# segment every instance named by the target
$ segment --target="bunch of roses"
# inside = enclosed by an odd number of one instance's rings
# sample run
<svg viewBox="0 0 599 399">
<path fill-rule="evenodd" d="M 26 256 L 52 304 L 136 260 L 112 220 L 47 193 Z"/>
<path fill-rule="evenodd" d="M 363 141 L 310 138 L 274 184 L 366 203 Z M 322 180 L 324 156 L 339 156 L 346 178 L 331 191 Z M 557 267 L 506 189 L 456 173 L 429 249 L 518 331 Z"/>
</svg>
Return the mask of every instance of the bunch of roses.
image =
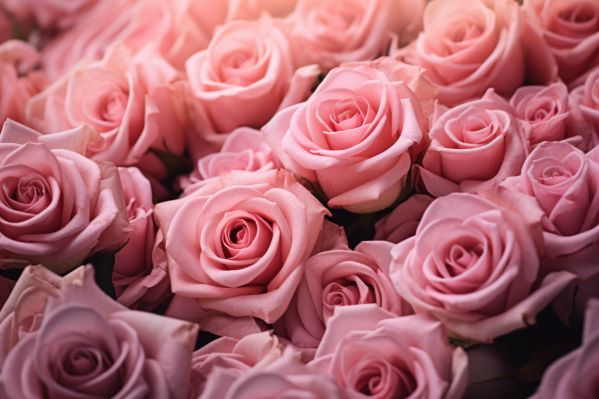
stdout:
<svg viewBox="0 0 599 399">
<path fill-rule="evenodd" d="M 0 0 L 0 398 L 364 398 L 457 398 L 473 395 L 480 367 L 469 348 L 479 348 L 534 324 L 540 312 L 552 312 L 565 321 L 584 322 L 582 346 L 548 367 L 559 353 L 546 354 L 534 386 L 537 398 L 596 397 L 599 391 L 599 266 L 599 3 L 594 0 L 183 0 Z"/>
</svg>

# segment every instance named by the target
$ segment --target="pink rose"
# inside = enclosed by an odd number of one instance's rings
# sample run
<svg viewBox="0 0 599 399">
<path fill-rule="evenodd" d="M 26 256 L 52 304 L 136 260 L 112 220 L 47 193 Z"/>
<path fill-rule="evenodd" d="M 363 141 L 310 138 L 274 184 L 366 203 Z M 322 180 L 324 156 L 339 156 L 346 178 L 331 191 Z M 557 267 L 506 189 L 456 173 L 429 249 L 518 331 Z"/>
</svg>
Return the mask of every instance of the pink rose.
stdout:
<svg viewBox="0 0 599 399">
<path fill-rule="evenodd" d="M 242 327 L 236 329 L 238 335 L 256 328 L 254 317 L 271 324 L 283 315 L 300 281 L 303 271 L 302 262 L 311 254 L 323 225 L 324 215 L 329 213 L 305 188 L 295 181 L 290 173 L 284 171 L 246 172 L 235 172 L 216 178 L 184 198 L 158 204 L 155 211 L 161 229 L 165 237 L 165 246 L 172 289 L 175 295 L 169 313 L 174 316 L 203 320 L 203 329 L 221 335 L 227 335 L 221 330 L 231 325 L 222 326 L 216 321 L 211 324 L 209 316 L 214 314 L 217 321 L 230 316 Z"/>
<path fill-rule="evenodd" d="M 299 361 L 299 353 L 296 353 L 290 348 L 285 351 L 283 355 L 264 368 L 254 369 L 240 376 L 238 372 L 223 368 L 217 368 L 211 375 L 201 399 L 220 398 L 251 399 L 258 398 L 263 399 L 298 398 L 315 399 L 319 398 L 342 399 L 358 399 L 347 392 L 327 376 L 317 373 Z"/>
<path fill-rule="evenodd" d="M 501 94 L 509 96 L 529 78 L 541 84 L 553 80 L 556 76 L 557 68 L 549 49 L 539 35 L 525 24 L 524 16 L 515 0 L 446 0 L 431 2 L 427 4 L 424 14 L 424 30 L 410 47 L 399 52 L 398 56 L 403 58 L 408 62 L 420 65 L 427 70 L 427 75 L 439 88 L 439 98 L 442 103 L 449 105 L 455 105 L 466 100 L 482 96 L 488 88 L 493 88 Z"/>
<path fill-rule="evenodd" d="M 420 222 L 415 236 L 396 245 L 392 251 L 391 277 L 399 294 L 415 308 L 417 314 L 425 314 L 439 319 L 453 335 L 473 341 L 488 342 L 499 336 L 534 323 L 536 314 L 542 309 L 575 277 L 567 272 L 550 273 L 540 281 L 539 259 L 537 253 L 537 248 L 541 211 L 526 196 L 516 196 L 501 192 L 499 199 L 512 206 L 522 208 L 520 213 L 500 207 L 489 201 L 471 194 L 452 194 L 438 199 L 429 206 Z"/>
<path fill-rule="evenodd" d="M 192 145 L 199 139 L 198 148 L 192 147 L 190 150 L 194 159 L 221 147 L 229 132 L 241 126 L 259 128 L 271 119 L 277 110 L 304 100 L 315 82 L 320 69 L 313 65 L 301 68 L 296 70 L 292 55 L 293 48 L 276 20 L 265 17 L 257 21 L 237 21 L 228 23 L 217 30 L 207 49 L 192 56 L 186 63 L 186 69 L 190 84 L 191 98 L 191 116 L 197 138 L 190 138 Z M 206 148 L 199 147 L 203 143 Z"/>
<path fill-rule="evenodd" d="M 563 357 L 551 365 L 545 372 L 537 393 L 530 399 L 563 398 L 592 399 L 599 396 L 599 299 L 594 299 L 588 303 L 585 318 L 582 344 L 579 348 Z"/>
<path fill-rule="evenodd" d="M 40 1 L 32 0 L 4 0 L 3 3 L 4 8 L 20 21 L 26 21 L 33 19 L 36 25 L 49 30 L 53 28 L 64 29 L 68 28 L 75 24 L 81 18 L 101 1 L 97 0 L 71 0 L 67 2 L 60 0 L 44 0 Z"/>
<path fill-rule="evenodd" d="M 306 260 L 304 264 L 304 274 L 296 294 L 282 320 L 281 325 L 292 342 L 300 347 L 311 348 L 317 347 L 325 331 L 326 324 L 337 307 L 369 303 L 373 303 L 396 315 L 412 314 L 412 308 L 400 298 L 389 279 L 390 251 L 393 244 L 381 241 L 372 241 L 359 244 L 354 251 L 347 249 L 339 249 L 319 253 Z"/>
<path fill-rule="evenodd" d="M 14 288 L 15 282 L 12 280 L 2 276 L 0 276 L 0 308 L 5 304 L 13 288 Z"/>
<path fill-rule="evenodd" d="M 27 107 L 27 121 L 32 127 L 46 133 L 64 130 L 86 124 L 96 129 L 101 137 L 88 147 L 88 156 L 95 160 L 113 162 L 119 165 L 134 165 L 151 161 L 155 155 L 148 153 L 151 149 L 181 155 L 184 149 L 183 122 L 183 102 L 176 98 L 179 86 L 173 84 L 177 77 L 176 72 L 163 60 L 153 57 L 132 57 L 123 47 L 116 47 L 101 61 L 76 68 L 60 80 L 30 100 Z"/>
<path fill-rule="evenodd" d="M 533 147 L 545 141 L 561 141 L 567 139 L 573 140 L 573 142 L 581 141 L 578 145 L 582 148 L 588 147 L 592 139 L 588 133 L 588 128 L 575 105 L 569 101 L 568 90 L 563 82 L 559 81 L 547 86 L 525 86 L 518 89 L 511 98 L 510 103 L 514 108 L 516 115 L 522 124 L 526 139 L 529 145 Z"/>
<path fill-rule="evenodd" d="M 32 301 L 29 306 L 42 305 L 43 311 L 37 328 L 19 340 L 6 357 L 1 372 L 5 397 L 50 398 L 77 398 L 94 396 L 119 398 L 164 397 L 185 397 L 189 386 L 190 356 L 198 329 L 196 325 L 147 313 L 131 311 L 111 300 L 95 285 L 91 265 L 77 272 L 83 275 L 79 281 L 56 289 L 56 295 L 47 297 L 45 307 L 40 302 Z M 44 294 L 42 289 L 31 285 L 29 295 Z M 59 277 L 53 276 L 50 281 Z"/>
<path fill-rule="evenodd" d="M 423 133 L 427 126 L 427 117 L 422 110 L 419 98 L 413 92 L 420 84 L 422 71 L 389 59 L 382 59 L 376 62 L 336 68 L 328 74 L 312 96 L 306 102 L 281 110 L 264 129 L 269 143 L 285 168 L 319 186 L 327 198 L 329 207 L 341 207 L 353 212 L 365 213 L 383 209 L 392 204 L 403 190 L 409 170 L 423 140 Z M 415 75 L 410 72 L 415 69 L 419 71 Z"/>
<path fill-rule="evenodd" d="M 588 75 L 583 85 L 572 91 L 570 96 L 573 102 L 579 107 L 581 112 L 588 124 L 591 132 L 593 146 L 599 145 L 599 67 L 595 67 Z"/>
<path fill-rule="evenodd" d="M 593 0 L 525 0 L 523 8 L 532 27 L 541 35 L 548 45 L 557 63 L 561 79 L 568 83 L 580 82 L 591 68 L 599 64 L 599 4 Z"/>
<path fill-rule="evenodd" d="M 419 173 L 426 190 L 435 197 L 442 196 L 454 191 L 481 191 L 511 176 L 518 174 L 528 151 L 522 128 L 514 115 L 515 111 L 506 101 L 490 89 L 482 99 L 473 101 L 451 108 L 435 120 L 429 134 L 431 143 L 423 158 Z"/>
<path fill-rule="evenodd" d="M 417 227 L 425 211 L 434 199 L 427 195 L 415 194 L 402 203 L 397 207 L 388 215 L 376 222 L 375 240 L 385 240 L 394 243 L 398 243 L 413 236 L 416 232 Z"/>
<path fill-rule="evenodd" d="M 324 336 L 317 350 L 316 357 L 309 365 L 314 369 L 332 376 L 339 384 L 360 397 L 385 398 L 459 398 L 465 392 L 468 362 L 467 357 L 461 348 L 454 349 L 449 343 L 441 324 L 421 316 L 411 316 L 399 317 L 373 305 L 360 305 L 349 307 L 339 307 L 329 322 Z"/>
<path fill-rule="evenodd" d="M 262 332 L 248 335 L 240 339 L 222 337 L 212 342 L 193 353 L 191 366 L 192 370 L 192 388 L 195 398 L 200 396 L 213 372 L 219 368 L 224 368 L 228 371 L 238 372 L 239 376 L 253 369 L 264 368 L 280 357 L 283 352 L 283 345 L 272 332 Z"/>
<path fill-rule="evenodd" d="M 416 37 L 421 28 L 422 16 L 425 4 L 425 0 L 377 0 L 373 1 L 355 0 L 338 1 L 332 0 L 300 0 L 288 21 L 290 34 L 298 49 L 298 57 L 301 64 L 317 63 L 326 71 L 348 61 L 364 61 L 373 59 L 385 53 L 393 38 L 401 45 L 406 44 Z"/>
<path fill-rule="evenodd" d="M 126 242 L 129 231 L 118 173 L 113 165 L 104 163 L 98 164 L 81 155 L 89 137 L 89 129 L 81 128 L 46 136 L 8 120 L 0 133 L 0 223 L 0 264 L 2 268 L 22 267 L 30 263 L 42 263 L 56 271 L 62 273 L 79 264 L 90 255 L 102 251 L 112 251 L 118 249 Z"/>
<path fill-rule="evenodd" d="M 12 30 L 13 28 L 12 23 L 8 16 L 3 10 L 0 10 L 0 43 L 2 43 L 10 39 L 12 35 Z"/>
</svg>

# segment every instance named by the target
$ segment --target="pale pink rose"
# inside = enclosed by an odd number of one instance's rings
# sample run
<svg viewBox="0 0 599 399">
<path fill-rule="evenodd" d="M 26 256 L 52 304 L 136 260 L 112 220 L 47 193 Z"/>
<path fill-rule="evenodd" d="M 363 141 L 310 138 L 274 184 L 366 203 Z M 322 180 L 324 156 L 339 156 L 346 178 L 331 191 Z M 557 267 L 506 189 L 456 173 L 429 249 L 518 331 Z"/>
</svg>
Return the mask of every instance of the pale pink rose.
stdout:
<svg viewBox="0 0 599 399">
<path fill-rule="evenodd" d="M 417 314 L 425 314 L 439 319 L 452 335 L 468 340 L 488 342 L 499 336 L 534 323 L 536 314 L 548 304 L 575 277 L 571 273 L 563 272 L 551 273 L 541 279 L 537 246 L 540 240 L 540 224 L 543 213 L 529 197 L 501 191 L 498 198 L 503 204 L 519 208 L 517 212 L 499 207 L 494 203 L 472 194 L 456 193 L 438 199 L 429 206 L 420 222 L 415 236 L 396 245 L 392 251 L 391 277 L 399 294 L 415 308 Z"/>
<path fill-rule="evenodd" d="M 69 129 L 85 124 L 95 128 L 101 136 L 88 147 L 87 156 L 98 161 L 110 161 L 123 166 L 136 165 L 151 162 L 155 155 L 147 153 L 154 150 L 179 155 L 184 151 L 184 108 L 179 86 L 174 83 L 177 78 L 177 72 L 159 57 L 133 57 L 124 47 L 114 47 L 103 60 L 75 68 L 64 77 L 30 100 L 27 106 L 27 121 L 30 126 L 45 133 Z"/>
<path fill-rule="evenodd" d="M 541 35 L 550 48 L 559 68 L 559 74 L 562 80 L 569 84 L 582 81 L 590 69 L 599 64 L 599 3 L 593 0 L 525 0 L 523 7 L 530 25 Z"/>
<path fill-rule="evenodd" d="M 77 284 L 73 283 L 56 288 L 56 294 L 46 298 L 38 328 L 20 339 L 8 354 L 2 367 L 2 383 L 6 397 L 49 398 L 79 398 L 84 397 L 143 398 L 186 397 L 189 385 L 191 355 L 198 329 L 197 325 L 148 313 L 128 310 L 108 297 L 95 285 L 92 266 L 86 266 L 77 271 L 83 275 Z M 30 296 L 45 290 L 30 285 Z"/>
<path fill-rule="evenodd" d="M 33 47 L 25 42 L 17 40 L 10 40 L 0 44 L 0 92 L 4 93 L 0 98 L 0 124 L 9 118 L 19 122 L 24 122 L 25 118 L 25 109 L 28 99 L 42 90 L 46 83 L 44 73 L 38 70 L 40 59 L 38 51 Z"/>
<path fill-rule="evenodd" d="M 271 332 L 267 331 L 248 335 L 240 339 L 222 337 L 212 342 L 193 353 L 191 363 L 191 384 L 194 398 L 200 397 L 213 372 L 219 368 L 224 368 L 228 371 L 237 372 L 240 376 L 252 369 L 260 369 L 265 367 L 281 356 L 283 352 L 283 345 L 277 337 Z"/>
<path fill-rule="evenodd" d="M 255 317 L 267 323 L 273 323 L 283 315 L 300 281 L 303 271 L 303 261 L 311 254 L 323 225 L 323 220 L 328 211 L 301 185 L 287 171 L 247 172 L 234 171 L 222 177 L 216 178 L 189 195 L 180 199 L 158 204 L 154 210 L 164 238 L 172 289 L 175 297 L 167 313 L 174 316 L 202 320 L 204 330 L 220 335 L 227 335 L 223 330 L 236 324 L 222 326 L 218 320 L 233 318 L 241 327 L 235 329 L 240 336 L 256 327 Z M 210 322 L 210 315 L 215 315 L 215 322 Z"/>
<path fill-rule="evenodd" d="M 361 242 L 354 251 L 347 248 L 321 252 L 307 259 L 304 264 L 304 273 L 296 294 L 280 323 L 281 327 L 292 342 L 302 348 L 316 348 L 325 332 L 327 322 L 337 307 L 373 303 L 396 315 L 404 315 L 412 313 L 410 305 L 403 301 L 396 292 L 389 278 L 390 252 L 393 244 L 382 241 Z"/>
<path fill-rule="evenodd" d="M 581 346 L 552 364 L 545 372 L 537 392 L 531 399 L 573 398 L 582 399 L 590 399 L 599 397 L 599 298 L 588 302 L 584 324 L 583 339 Z"/>
<path fill-rule="evenodd" d="M 33 20 L 37 26 L 46 29 L 66 29 L 73 25 L 96 5 L 102 1 L 98 0 L 71 0 L 67 1 L 61 0 L 3 0 L 3 5 L 5 9 L 19 21 L 26 21 Z"/>
<path fill-rule="evenodd" d="M 579 108 L 583 116 L 587 122 L 592 136 L 592 143 L 594 146 L 599 145 L 599 67 L 595 67 L 588 75 L 583 85 L 572 91 L 570 95 L 572 100 Z"/>
<path fill-rule="evenodd" d="M 98 164 L 82 155 L 82 150 L 86 147 L 90 130 L 84 127 L 46 136 L 9 120 L 5 123 L 0 136 L 0 267 L 5 268 L 24 266 L 31 263 L 41 263 L 62 274 L 80 263 L 90 255 L 98 252 L 116 250 L 126 243 L 129 230 L 122 191 L 117 170 L 112 164 L 104 163 Z"/>
<path fill-rule="evenodd" d="M 374 305 L 360 305 L 348 307 L 338 307 L 329 322 L 324 336 L 317 350 L 315 359 L 309 365 L 314 369 L 332 376 L 339 384 L 360 397 L 385 398 L 460 398 L 466 389 L 468 361 L 466 354 L 461 348 L 454 349 L 449 343 L 440 323 L 421 316 L 409 316 L 399 317 Z"/>
<path fill-rule="evenodd" d="M 376 222 L 375 240 L 385 240 L 394 243 L 398 243 L 413 236 L 416 232 L 417 227 L 424 212 L 434 199 L 434 198 L 427 195 L 415 194 L 402 203 L 397 207 L 388 215 Z"/>
<path fill-rule="evenodd" d="M 533 147 L 545 141 L 560 141 L 569 139 L 580 147 L 585 148 L 591 145 L 592 137 L 588 127 L 581 116 L 576 104 L 572 104 L 569 98 L 568 90 L 563 82 L 559 81 L 547 86 L 525 86 L 518 89 L 510 99 L 510 103 L 514 108 L 516 115 L 520 120 L 528 144 Z"/>
<path fill-rule="evenodd" d="M 242 19 L 256 19 L 260 17 L 265 13 L 272 15 L 274 17 L 284 17 L 291 13 L 296 5 L 297 0 L 228 0 L 228 12 L 226 20 L 228 21 Z"/>
<path fill-rule="evenodd" d="M 528 79 L 536 83 L 543 83 L 551 81 L 556 77 L 557 67 L 548 47 L 537 33 L 526 25 L 524 15 L 516 1 L 510 0 L 445 0 L 428 2 L 424 14 L 424 30 L 410 47 L 399 51 L 397 56 L 427 69 L 427 75 L 439 88 L 439 98 L 442 103 L 449 105 L 455 105 L 466 100 L 482 96 L 488 88 L 493 88 L 502 95 L 510 95 Z"/>
<path fill-rule="evenodd" d="M 521 125 L 515 117 L 515 111 L 506 101 L 490 89 L 482 99 L 473 101 L 451 108 L 435 120 L 429 133 L 430 145 L 425 154 L 418 172 L 426 189 L 432 196 L 439 197 L 455 191 L 469 191 L 478 192 L 496 184 L 508 177 L 518 174 L 526 157 L 528 150 Z"/>
<path fill-rule="evenodd" d="M 319 72 L 318 66 L 310 65 L 296 70 L 292 54 L 292 46 L 276 20 L 265 17 L 256 21 L 236 21 L 228 23 L 217 30 L 207 49 L 192 56 L 186 63 L 186 70 L 190 85 L 190 113 L 195 128 L 190 139 L 192 159 L 220 148 L 229 133 L 236 128 L 243 126 L 259 128 L 269 121 L 276 111 L 307 98 Z"/>
<path fill-rule="evenodd" d="M 400 45 L 406 44 L 416 37 L 422 26 L 422 16 L 425 4 L 425 0 L 348 0 L 344 1 L 326 0 L 300 0 L 288 20 L 290 35 L 297 48 L 297 56 L 301 64 L 317 63 L 326 71 L 348 61 L 364 61 L 373 59 L 385 53 L 393 39 Z"/>
<path fill-rule="evenodd" d="M 277 359 L 264 368 L 254 369 L 240 376 L 238 372 L 223 368 L 217 368 L 211 375 L 204 392 L 199 398 L 204 399 L 218 398 L 235 399 L 253 399 L 257 398 L 264 399 L 295 398 L 318 399 L 322 398 L 333 399 L 358 399 L 358 395 L 353 395 L 337 385 L 330 377 L 318 373 L 303 364 L 299 359 L 300 355 L 289 348 Z"/>
<path fill-rule="evenodd" d="M 393 203 L 403 190 L 410 167 L 420 149 L 428 123 L 419 98 L 412 90 L 420 85 L 421 71 L 414 75 L 409 72 L 415 68 L 389 59 L 377 63 L 353 64 L 349 66 L 336 68 L 328 74 L 312 96 L 306 102 L 281 110 L 264 129 L 269 144 L 285 168 L 319 186 L 327 198 L 329 207 L 341 207 L 353 212 L 366 213 L 384 209 Z"/>
</svg>

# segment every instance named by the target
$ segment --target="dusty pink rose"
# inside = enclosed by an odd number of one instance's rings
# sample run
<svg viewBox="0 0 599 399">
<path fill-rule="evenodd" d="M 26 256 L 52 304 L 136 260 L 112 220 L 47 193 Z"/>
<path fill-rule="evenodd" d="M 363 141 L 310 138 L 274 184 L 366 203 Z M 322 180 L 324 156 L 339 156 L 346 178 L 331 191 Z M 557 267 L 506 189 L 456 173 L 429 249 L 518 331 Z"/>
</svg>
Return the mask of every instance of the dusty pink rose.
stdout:
<svg viewBox="0 0 599 399">
<path fill-rule="evenodd" d="M 392 251 L 391 277 L 399 294 L 415 308 L 417 314 L 425 314 L 439 319 L 453 335 L 473 341 L 488 342 L 499 336 L 534 323 L 536 314 L 548 304 L 575 276 L 566 272 L 551 273 L 540 280 L 539 260 L 537 246 L 539 240 L 542 211 L 527 197 L 501 192 L 501 198 L 508 205 L 519 208 L 519 213 L 498 206 L 494 203 L 472 194 L 458 193 L 439 198 L 428 207 L 420 223 L 415 236 L 396 245 Z"/>
<path fill-rule="evenodd" d="M 474 98 L 482 96 L 488 88 L 493 88 L 502 95 L 511 95 L 528 78 L 534 82 L 543 83 L 553 80 L 556 76 L 557 68 L 548 47 L 537 33 L 526 25 L 524 15 L 516 1 L 510 0 L 446 0 L 429 2 L 424 13 L 424 30 L 410 47 L 399 52 L 398 56 L 409 62 L 420 65 L 427 70 L 427 75 L 439 88 L 439 98 L 442 103 L 452 105 Z"/>
<path fill-rule="evenodd" d="M 316 348 L 325 332 L 326 324 L 338 306 L 348 306 L 369 303 L 373 303 L 397 315 L 411 314 L 412 308 L 398 296 L 390 280 L 389 273 L 391 243 L 380 241 L 372 241 L 359 244 L 354 251 L 347 249 L 340 249 L 317 253 L 304 262 L 304 274 L 296 294 L 282 320 L 281 325 L 292 342 L 301 348 Z"/>
<path fill-rule="evenodd" d="M 186 63 L 187 75 L 190 83 L 191 101 L 191 116 L 194 123 L 195 135 L 189 140 L 193 145 L 199 139 L 198 147 L 202 142 L 207 148 L 191 148 L 192 157 L 196 158 L 213 149 L 219 149 L 229 133 L 236 128 L 243 126 L 259 128 L 271 119 L 277 110 L 304 100 L 315 83 L 319 70 L 314 64 L 296 70 L 292 54 L 291 44 L 276 20 L 265 17 L 256 21 L 236 21 L 228 23 L 217 30 L 207 49 L 192 56 Z"/>
<path fill-rule="evenodd" d="M 33 20 L 37 26 L 47 29 L 66 29 L 73 25 L 96 5 L 102 1 L 98 0 L 72 0 L 68 1 L 56 0 L 44 0 L 40 1 L 32 0 L 4 0 L 3 3 L 4 8 L 19 21 L 24 21 Z"/>
<path fill-rule="evenodd" d="M 283 352 L 283 346 L 279 339 L 271 332 L 267 331 L 248 335 L 240 339 L 222 337 L 193 352 L 191 368 L 192 388 L 195 398 L 200 396 L 213 372 L 219 368 L 224 368 L 228 371 L 237 372 L 240 376 L 252 369 L 260 369 L 265 367 L 281 356 Z"/>
<path fill-rule="evenodd" d="M 434 199 L 427 195 L 415 194 L 402 203 L 397 207 L 388 215 L 376 222 L 375 240 L 385 240 L 394 243 L 398 243 L 414 235 L 424 212 Z"/>
<path fill-rule="evenodd" d="M 425 154 L 419 171 L 420 177 L 426 189 L 431 195 L 438 197 L 454 191 L 479 191 L 496 184 L 508 177 L 518 174 L 528 151 L 522 128 L 514 114 L 514 109 L 501 97 L 489 90 L 482 99 L 473 101 L 451 108 L 435 120 L 429 133 L 430 145 Z"/>
<path fill-rule="evenodd" d="M 599 67 L 595 67 L 588 75 L 582 86 L 575 89 L 571 94 L 571 99 L 579 108 L 583 116 L 589 125 L 589 129 L 592 133 L 592 143 L 594 146 L 599 145 Z"/>
<path fill-rule="evenodd" d="M 225 336 L 216 320 L 213 324 L 204 314 L 215 314 L 216 319 L 222 320 L 222 315 L 234 318 L 243 328 L 238 328 L 236 333 L 241 334 L 256 327 L 255 318 L 271 324 L 283 315 L 300 281 L 303 271 L 302 262 L 311 254 L 323 225 L 324 215 L 329 212 L 286 171 L 249 172 L 234 172 L 215 179 L 184 198 L 158 204 L 155 209 L 160 228 L 164 234 L 172 290 L 176 296 L 171 305 L 170 314 L 191 319 L 202 318 L 203 329 Z"/>
<path fill-rule="evenodd" d="M 366 213 L 386 208 L 394 202 L 404 188 L 407 176 L 423 138 L 427 124 L 427 118 L 414 91 L 421 83 L 421 71 L 417 68 L 417 74 L 410 73 L 416 68 L 388 59 L 383 59 L 376 63 L 355 64 L 334 69 L 328 74 L 312 96 L 306 102 L 281 110 L 264 129 L 269 143 L 285 168 L 319 186 L 327 198 L 329 207 L 341 207 L 353 212 Z"/>
<path fill-rule="evenodd" d="M 567 83 L 579 83 L 590 69 L 599 64 L 599 4 L 593 0 L 525 0 L 523 8 L 532 27 L 541 35 L 550 48 L 559 68 L 559 76 Z"/>
<path fill-rule="evenodd" d="M 300 0 L 288 20 L 290 35 L 298 49 L 297 56 L 301 64 L 317 63 L 326 71 L 346 62 L 359 60 L 363 61 L 373 59 L 385 53 L 393 39 L 400 45 L 406 44 L 416 37 L 422 26 L 422 16 L 425 0 L 348 0 L 344 1 L 326 0 Z"/>
<path fill-rule="evenodd" d="M 21 339 L 10 351 L 2 367 L 2 385 L 7 397 L 48 398 L 77 398 L 94 396 L 120 398 L 142 398 L 185 397 L 189 386 L 190 356 L 198 330 L 197 325 L 151 314 L 129 310 L 109 298 L 95 285 L 91 266 L 86 266 L 80 284 L 73 284 L 59 289 L 57 295 L 47 298 L 39 328 Z"/>
<path fill-rule="evenodd" d="M 9 120 L 5 123 L 0 136 L 0 264 L 3 268 L 27 265 L 31 263 L 42 263 L 56 271 L 62 273 L 81 263 L 90 254 L 118 249 L 126 242 L 129 230 L 118 172 L 113 165 L 105 163 L 98 164 L 82 155 L 82 150 L 86 147 L 90 129 L 83 127 L 52 135 L 44 136 L 26 127 Z"/>
<path fill-rule="evenodd" d="M 531 397 L 532 399 L 567 398 L 592 399 L 599 396 L 599 299 L 594 299 L 588 303 L 584 322 L 583 341 L 580 347 L 552 364 L 545 372 L 537 393 Z"/>
<path fill-rule="evenodd" d="M 96 129 L 101 136 L 89 145 L 87 155 L 94 160 L 114 162 L 119 165 L 133 165 L 150 162 L 156 157 L 148 151 L 154 150 L 176 154 L 182 154 L 184 147 L 183 122 L 183 103 L 177 96 L 179 87 L 174 84 L 178 74 L 160 58 L 146 57 L 132 57 L 123 47 L 114 47 L 104 60 L 76 68 L 60 80 L 30 100 L 27 106 L 27 122 L 33 127 L 45 133 L 64 130 L 86 124 Z"/>
<path fill-rule="evenodd" d="M 455 349 L 450 345 L 440 323 L 421 316 L 411 316 L 399 317 L 373 305 L 359 305 L 355 306 L 337 308 L 327 327 L 325 334 L 317 350 L 315 358 L 309 365 L 316 370 L 331 375 L 339 384 L 360 397 L 385 398 L 459 398 L 464 392 L 466 385 L 468 361 L 466 355 L 461 348 Z"/>
<path fill-rule="evenodd" d="M 10 39 L 12 35 L 12 30 L 13 28 L 12 23 L 7 14 L 2 10 L 0 12 L 0 43 L 2 43 Z"/>
</svg>

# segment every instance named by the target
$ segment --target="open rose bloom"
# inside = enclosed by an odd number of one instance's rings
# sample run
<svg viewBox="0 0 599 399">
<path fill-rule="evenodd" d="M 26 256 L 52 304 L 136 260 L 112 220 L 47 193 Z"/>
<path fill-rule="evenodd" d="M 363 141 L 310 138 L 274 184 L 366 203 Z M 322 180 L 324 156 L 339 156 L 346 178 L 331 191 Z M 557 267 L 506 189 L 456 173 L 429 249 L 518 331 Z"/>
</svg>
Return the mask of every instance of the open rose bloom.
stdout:
<svg viewBox="0 0 599 399">
<path fill-rule="evenodd" d="M 0 0 L 0 399 L 217 399 L 321 399 L 598 398 L 599 387 L 599 0 Z"/>
</svg>

